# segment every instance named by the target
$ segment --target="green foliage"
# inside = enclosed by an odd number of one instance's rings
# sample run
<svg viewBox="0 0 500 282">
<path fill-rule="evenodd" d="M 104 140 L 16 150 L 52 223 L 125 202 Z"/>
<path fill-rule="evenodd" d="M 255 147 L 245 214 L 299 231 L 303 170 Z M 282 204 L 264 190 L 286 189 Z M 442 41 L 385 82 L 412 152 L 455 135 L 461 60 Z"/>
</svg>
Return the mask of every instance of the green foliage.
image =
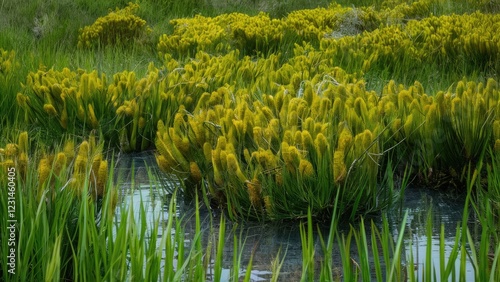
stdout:
<svg viewBox="0 0 500 282">
<path fill-rule="evenodd" d="M 16 53 L 14 51 L 10 51 L 0 48 L 0 111 L 2 112 L 2 116 L 0 118 L 0 126 L 6 127 L 15 123 L 17 115 L 16 107 L 14 106 L 16 102 L 14 93 L 17 89 L 14 82 L 18 77 L 19 67 L 19 63 L 16 57 Z"/>
<path fill-rule="evenodd" d="M 150 28 L 146 26 L 146 21 L 142 19 L 134 14 L 139 8 L 138 4 L 129 3 L 127 7 L 110 12 L 108 15 L 98 18 L 91 26 L 87 26 L 80 30 L 80 33 L 78 39 L 78 48 L 89 48 L 94 46 L 119 44 L 122 45 L 129 45 L 131 41 L 137 40 L 151 32 Z"/>
</svg>

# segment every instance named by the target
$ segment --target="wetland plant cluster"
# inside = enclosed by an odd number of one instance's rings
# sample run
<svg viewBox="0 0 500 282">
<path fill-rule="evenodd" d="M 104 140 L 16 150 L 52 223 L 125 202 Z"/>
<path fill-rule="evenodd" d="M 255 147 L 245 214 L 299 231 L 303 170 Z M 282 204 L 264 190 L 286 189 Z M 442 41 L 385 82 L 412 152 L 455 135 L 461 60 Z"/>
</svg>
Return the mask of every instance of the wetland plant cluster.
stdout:
<svg viewBox="0 0 500 282">
<path fill-rule="evenodd" d="M 161 22 L 150 7 L 161 4 L 179 7 L 171 1 L 144 1 L 117 8 L 79 30 L 68 48 L 81 65 L 54 63 L 61 50 L 51 49 L 35 60 L 34 51 L 49 45 L 38 37 L 32 47 L 18 50 L 0 46 L 1 135 L 0 144 L 0 185 L 7 187 L 9 168 L 16 168 L 17 274 L 9 277 L 6 261 L 8 250 L 3 244 L 0 275 L 10 280 L 129 280 L 202 281 L 213 271 L 213 280 L 220 280 L 226 216 L 222 218 L 214 250 L 202 246 L 199 234 L 188 251 L 184 246 L 182 218 L 175 216 L 173 200 L 167 221 L 156 218 L 152 226 L 134 220 L 133 213 L 145 214 L 144 208 L 120 205 L 119 184 L 113 174 L 115 151 L 128 152 L 155 149 L 158 167 L 180 184 L 177 191 L 221 209 L 232 220 L 275 220 L 302 219 L 303 281 L 363 280 L 372 278 L 373 269 L 378 280 L 415 281 L 415 271 L 422 271 L 425 280 L 463 279 L 465 265 L 455 266 L 455 259 L 472 261 L 478 281 L 494 280 L 499 277 L 498 229 L 500 188 L 500 101 L 498 85 L 500 38 L 496 31 L 500 28 L 499 6 L 492 1 L 386 1 L 363 1 L 356 6 L 334 3 L 326 7 L 291 11 L 278 18 L 266 13 L 244 13 L 204 14 Z M 386 221 L 381 229 L 371 228 L 372 249 L 367 248 L 367 231 L 363 228 L 341 235 L 336 228 L 339 220 L 355 220 L 370 212 L 383 212 L 411 179 L 436 188 L 453 186 L 467 197 L 463 223 L 457 230 L 457 240 L 448 258 L 441 245 L 439 277 L 434 277 L 430 255 L 424 270 L 414 270 L 411 253 L 401 265 L 406 216 L 402 221 L 398 239 L 393 240 Z M 319 268 L 314 266 L 315 254 L 312 240 L 313 220 L 326 218 L 332 221 L 329 237 L 321 240 L 324 258 Z M 477 214 L 482 228 L 480 242 L 474 242 L 467 226 L 469 209 Z M 341 274 L 333 272 L 331 257 L 336 242 L 342 259 Z M 235 251 L 231 279 L 238 281 L 242 259 Z M 112 60 L 132 56 L 136 69 L 126 69 Z M 272 266 L 274 282 L 278 279 L 281 265 L 279 255 Z M 359 262 L 350 258 L 351 240 L 355 240 Z M 0 206 L 7 211 L 8 195 L 2 192 Z M 244 280 L 249 280 L 252 264 L 250 260 Z M 157 20 L 151 27 L 142 17 Z M 376 258 L 373 266 L 367 260 L 371 253 Z M 5 38 L 0 43 L 10 46 L 15 45 Z M 120 221 L 115 218 L 115 209 L 120 209 Z M 6 220 L 1 221 L 0 228 L 5 231 Z M 9 239 L 2 231 L 2 244 Z M 197 216 L 196 233 L 201 232 Z"/>
</svg>

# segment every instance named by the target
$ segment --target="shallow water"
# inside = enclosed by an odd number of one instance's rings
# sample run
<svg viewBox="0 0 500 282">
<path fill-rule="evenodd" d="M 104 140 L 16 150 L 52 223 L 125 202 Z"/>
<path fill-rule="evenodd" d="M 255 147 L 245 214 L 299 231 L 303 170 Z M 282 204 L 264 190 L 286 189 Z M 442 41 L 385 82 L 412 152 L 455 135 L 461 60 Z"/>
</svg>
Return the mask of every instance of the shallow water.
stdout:
<svg viewBox="0 0 500 282">
<path fill-rule="evenodd" d="M 429 210 L 432 215 L 433 227 L 431 240 L 432 248 L 432 260 L 435 267 L 437 277 L 439 277 L 439 248 L 440 226 L 443 225 L 445 230 L 445 252 L 447 256 L 454 244 L 458 224 L 462 221 L 462 216 L 464 204 L 463 198 L 455 197 L 432 190 L 409 187 L 405 193 L 404 200 L 386 214 L 394 240 L 397 239 L 404 211 L 408 211 L 407 227 L 404 235 L 405 255 L 412 253 L 416 271 L 415 275 L 420 282 L 424 268 L 425 256 L 427 246 L 426 221 Z M 222 281 L 228 281 L 233 259 L 233 239 L 235 235 L 243 241 L 244 245 L 241 250 L 241 276 L 245 275 L 244 271 L 253 252 L 253 265 L 251 275 L 251 281 L 268 281 L 272 273 L 271 265 L 274 260 L 284 258 L 279 281 L 295 281 L 300 280 L 302 269 L 302 251 L 299 224 L 295 223 L 247 223 L 241 224 L 228 222 L 226 224 L 226 245 L 224 249 L 223 262 Z M 133 155 L 122 156 L 118 162 L 118 169 L 114 172 L 127 181 L 120 184 L 124 195 L 123 200 L 137 208 L 143 203 L 146 210 L 148 225 L 156 218 L 166 221 L 168 217 L 168 206 L 171 198 L 154 188 L 169 182 L 161 181 L 156 183 L 151 183 L 147 167 L 155 171 L 156 165 L 152 153 L 141 153 Z M 184 217 L 186 245 L 188 249 L 194 235 L 195 225 L 195 206 L 191 203 L 186 203 L 180 198 L 176 207 L 176 216 Z M 214 250 L 218 234 L 218 226 L 220 219 L 219 215 L 214 215 L 202 208 L 200 212 L 204 244 L 212 240 Z M 382 217 L 378 216 L 365 220 L 366 231 L 370 233 L 369 224 L 371 219 L 379 229 L 382 225 Z M 466 262 L 466 281 L 474 281 L 474 273 L 471 263 Z M 333 254 L 333 271 L 340 273 L 341 263 L 339 255 Z M 321 244 L 317 232 L 315 232 L 315 254 L 321 254 Z M 357 262 L 357 255 L 354 240 L 351 249 L 351 258 Z M 320 227 L 324 239 L 328 233 L 328 226 Z M 350 226 L 339 226 L 341 232 L 347 234 Z M 319 256 L 316 267 L 320 265 Z M 373 280 L 376 278 L 373 270 Z M 158 236 L 162 236 L 160 229 Z M 461 262 L 456 260 L 457 266 Z M 136 221 L 140 220 L 138 215 Z"/>
</svg>

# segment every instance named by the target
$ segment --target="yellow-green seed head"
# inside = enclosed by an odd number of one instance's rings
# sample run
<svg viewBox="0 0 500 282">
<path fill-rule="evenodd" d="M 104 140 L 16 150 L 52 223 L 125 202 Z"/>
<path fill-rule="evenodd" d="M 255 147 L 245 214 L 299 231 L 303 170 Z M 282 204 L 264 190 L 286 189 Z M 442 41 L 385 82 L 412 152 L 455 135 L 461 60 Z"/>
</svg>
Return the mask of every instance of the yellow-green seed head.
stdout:
<svg viewBox="0 0 500 282">
<path fill-rule="evenodd" d="M 336 151 L 334 152 L 333 165 L 333 174 L 335 182 L 336 183 L 343 181 L 347 173 L 346 167 L 344 161 L 344 156 L 345 156 L 343 151 Z"/>
<path fill-rule="evenodd" d="M 300 175 L 304 178 L 310 178 L 314 177 L 315 172 L 312 163 L 307 160 L 303 159 L 301 159 L 299 165 L 299 171 Z"/>
<path fill-rule="evenodd" d="M 57 111 L 53 105 L 51 104 L 44 104 L 43 108 L 46 113 L 50 116 L 56 116 L 58 115 Z"/>
</svg>

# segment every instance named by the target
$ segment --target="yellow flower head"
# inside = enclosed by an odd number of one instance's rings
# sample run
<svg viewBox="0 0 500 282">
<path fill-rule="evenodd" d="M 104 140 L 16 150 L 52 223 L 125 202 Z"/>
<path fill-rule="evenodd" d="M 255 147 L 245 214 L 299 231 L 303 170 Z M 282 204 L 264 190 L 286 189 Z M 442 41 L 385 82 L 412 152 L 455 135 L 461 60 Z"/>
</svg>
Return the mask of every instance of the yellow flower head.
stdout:
<svg viewBox="0 0 500 282">
<path fill-rule="evenodd" d="M 43 108 L 46 113 L 50 116 L 57 116 L 57 111 L 53 105 L 51 104 L 44 104 Z"/>
<path fill-rule="evenodd" d="M 312 163 L 307 160 L 303 159 L 301 159 L 299 165 L 299 171 L 300 175 L 304 178 L 310 178 L 314 177 L 315 171 L 313 166 Z"/>
<path fill-rule="evenodd" d="M 50 161 L 49 159 L 45 157 L 40 160 L 38 168 L 38 178 L 40 187 L 42 186 L 49 177 L 51 170 L 51 166 Z"/>
<path fill-rule="evenodd" d="M 197 183 L 201 182 L 202 178 L 202 173 L 199 167 L 196 162 L 190 162 L 190 174 L 192 179 Z"/>
<path fill-rule="evenodd" d="M 101 160 L 99 166 L 97 173 L 96 192 L 97 196 L 104 196 L 106 192 L 105 187 L 106 189 L 106 185 L 108 178 L 108 164 L 106 160 Z"/>
<path fill-rule="evenodd" d="M 344 161 L 344 156 L 345 156 L 343 151 L 335 151 L 334 153 L 333 174 L 335 182 L 336 183 L 343 181 L 347 173 L 347 170 Z"/>
<path fill-rule="evenodd" d="M 258 208 L 261 207 L 262 195 L 261 197 L 262 190 L 261 185 L 258 179 L 255 178 L 251 180 L 253 181 L 246 181 L 246 185 L 249 196 L 250 201 L 252 205 L 253 206 Z"/>
<path fill-rule="evenodd" d="M 9 158 L 13 158 L 13 157 L 17 156 L 18 152 L 18 144 L 10 143 L 8 143 L 5 147 L 5 153 L 4 151 L 5 156 Z"/>
<path fill-rule="evenodd" d="M 318 156 L 320 157 L 326 154 L 328 150 L 329 145 L 327 140 L 325 136 L 321 133 L 318 133 L 314 141 L 315 146 L 317 153 Z"/>
</svg>

